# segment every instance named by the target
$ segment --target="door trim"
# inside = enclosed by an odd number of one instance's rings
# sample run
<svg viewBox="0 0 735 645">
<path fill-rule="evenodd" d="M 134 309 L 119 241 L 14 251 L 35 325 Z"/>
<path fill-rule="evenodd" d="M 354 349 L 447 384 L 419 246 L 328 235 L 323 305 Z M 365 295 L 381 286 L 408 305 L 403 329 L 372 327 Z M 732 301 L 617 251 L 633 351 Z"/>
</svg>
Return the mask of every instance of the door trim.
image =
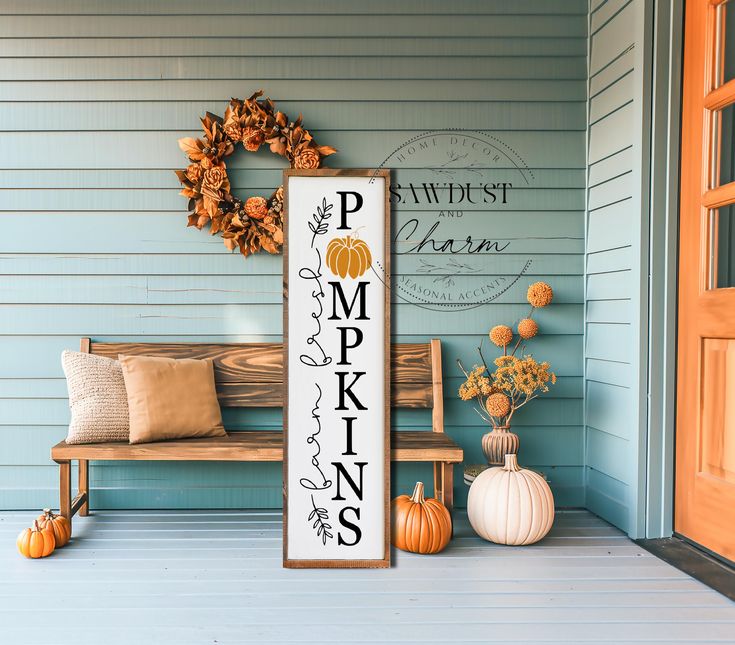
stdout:
<svg viewBox="0 0 735 645">
<path fill-rule="evenodd" d="M 679 195 L 684 0 L 673 0 L 669 3 L 658 3 L 651 36 L 653 53 L 650 175 L 649 298 L 648 403 L 645 498 L 645 538 L 667 538 L 673 535 L 676 390 L 677 294 Z"/>
</svg>

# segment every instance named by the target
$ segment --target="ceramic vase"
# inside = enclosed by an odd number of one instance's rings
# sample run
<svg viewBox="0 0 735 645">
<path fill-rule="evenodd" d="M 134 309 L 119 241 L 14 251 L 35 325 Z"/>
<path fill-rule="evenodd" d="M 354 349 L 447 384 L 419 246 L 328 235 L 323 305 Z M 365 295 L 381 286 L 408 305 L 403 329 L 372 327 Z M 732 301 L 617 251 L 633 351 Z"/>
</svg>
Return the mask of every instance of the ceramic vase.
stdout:
<svg viewBox="0 0 735 645">
<path fill-rule="evenodd" d="M 511 432 L 508 426 L 501 426 L 494 429 L 482 437 L 482 448 L 485 456 L 488 462 L 491 466 L 502 465 L 505 463 L 505 455 L 508 454 L 516 455 L 519 449 L 519 437 L 515 434 Z"/>
</svg>

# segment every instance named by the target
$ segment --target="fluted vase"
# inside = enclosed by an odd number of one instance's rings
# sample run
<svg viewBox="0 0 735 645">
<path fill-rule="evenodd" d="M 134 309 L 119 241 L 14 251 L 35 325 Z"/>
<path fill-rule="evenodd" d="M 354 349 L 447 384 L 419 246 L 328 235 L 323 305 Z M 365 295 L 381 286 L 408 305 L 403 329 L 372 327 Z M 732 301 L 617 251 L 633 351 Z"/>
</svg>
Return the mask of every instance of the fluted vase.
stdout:
<svg viewBox="0 0 735 645">
<path fill-rule="evenodd" d="M 519 437 L 510 431 L 509 426 L 497 427 L 482 437 L 482 448 L 489 465 L 493 466 L 505 464 L 505 455 L 509 454 L 516 455 L 519 449 Z"/>
</svg>

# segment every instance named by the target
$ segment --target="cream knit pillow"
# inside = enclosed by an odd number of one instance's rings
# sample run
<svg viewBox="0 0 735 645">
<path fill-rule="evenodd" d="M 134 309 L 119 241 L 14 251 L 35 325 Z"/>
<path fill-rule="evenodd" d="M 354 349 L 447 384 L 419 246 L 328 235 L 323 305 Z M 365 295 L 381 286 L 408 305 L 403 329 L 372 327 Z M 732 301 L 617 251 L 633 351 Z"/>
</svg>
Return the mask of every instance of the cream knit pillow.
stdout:
<svg viewBox="0 0 735 645">
<path fill-rule="evenodd" d="M 118 360 L 81 352 L 63 351 L 62 356 L 62 365 L 67 381 L 71 419 L 66 440 L 67 444 L 76 444 L 121 441 L 129 441 L 129 416 L 126 390 L 121 366 Z"/>
</svg>

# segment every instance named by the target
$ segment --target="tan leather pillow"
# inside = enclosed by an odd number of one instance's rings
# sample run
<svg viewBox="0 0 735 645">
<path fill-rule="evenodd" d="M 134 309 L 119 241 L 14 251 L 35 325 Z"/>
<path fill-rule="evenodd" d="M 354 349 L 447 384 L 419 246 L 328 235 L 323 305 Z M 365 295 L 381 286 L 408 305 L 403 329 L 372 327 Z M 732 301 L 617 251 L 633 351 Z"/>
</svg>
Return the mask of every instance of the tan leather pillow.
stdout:
<svg viewBox="0 0 735 645">
<path fill-rule="evenodd" d="M 120 355 L 119 360 L 122 368 L 127 394 L 130 422 L 130 444 L 186 438 L 225 436 L 220 409 L 215 388 L 213 364 L 212 360 L 176 359 L 157 357 Z"/>
</svg>

